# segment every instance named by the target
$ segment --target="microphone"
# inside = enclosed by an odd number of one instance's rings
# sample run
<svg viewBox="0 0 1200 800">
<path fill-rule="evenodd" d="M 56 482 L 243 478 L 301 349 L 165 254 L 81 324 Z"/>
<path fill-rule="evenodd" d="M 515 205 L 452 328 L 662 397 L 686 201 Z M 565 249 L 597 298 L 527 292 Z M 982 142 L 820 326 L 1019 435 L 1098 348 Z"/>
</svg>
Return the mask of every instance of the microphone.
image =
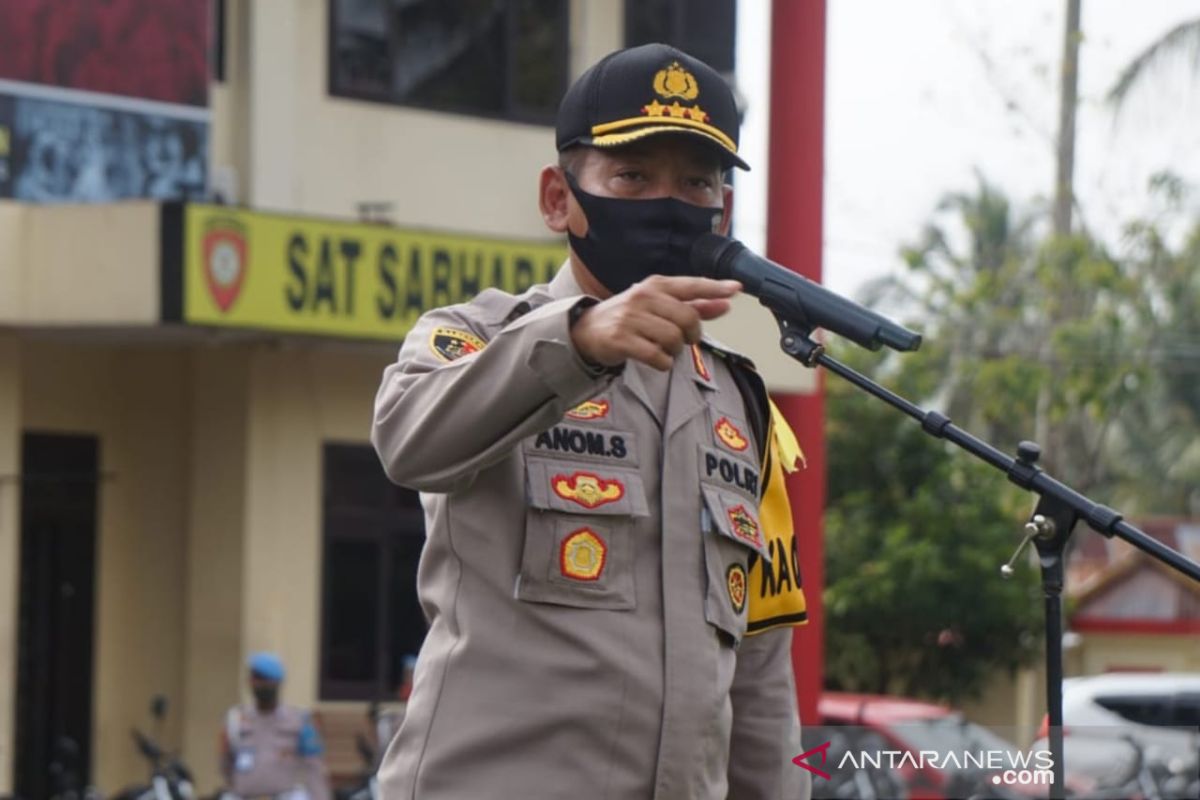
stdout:
<svg viewBox="0 0 1200 800">
<path fill-rule="evenodd" d="M 912 351 L 920 348 L 921 336 L 854 302 L 769 260 L 750 251 L 739 241 L 712 233 L 704 233 L 694 244 L 691 251 L 691 265 L 700 276 L 721 279 L 734 279 L 742 283 L 745 291 L 759 299 L 761 303 L 786 320 L 812 328 L 820 327 L 851 340 L 863 347 L 874 351 L 885 345 L 900 351 Z"/>
</svg>

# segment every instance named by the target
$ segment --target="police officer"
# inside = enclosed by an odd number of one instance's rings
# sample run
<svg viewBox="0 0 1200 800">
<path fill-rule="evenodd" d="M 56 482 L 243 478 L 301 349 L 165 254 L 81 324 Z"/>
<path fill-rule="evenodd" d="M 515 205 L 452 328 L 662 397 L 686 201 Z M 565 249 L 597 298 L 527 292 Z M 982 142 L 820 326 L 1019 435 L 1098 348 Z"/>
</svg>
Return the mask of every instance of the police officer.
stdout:
<svg viewBox="0 0 1200 800">
<path fill-rule="evenodd" d="M 428 534 L 417 587 L 430 623 L 406 716 L 380 771 L 386 800 L 601 798 L 628 800 L 792 800 L 807 793 L 805 773 L 790 761 L 802 751 L 790 654 L 791 628 L 805 617 L 783 475 L 799 453 L 749 361 L 702 336 L 701 322 L 726 314 L 739 284 L 689 275 L 689 247 L 701 233 L 729 230 L 732 194 L 723 170 L 747 166 L 737 154 L 738 116 L 730 88 L 707 64 L 662 44 L 613 52 L 582 75 L 561 102 L 556 131 L 559 162 L 540 173 L 539 207 L 549 229 L 568 236 L 570 259 L 551 282 L 516 296 L 488 289 L 469 303 L 424 314 L 405 340 L 396 363 L 386 369 L 376 401 L 372 440 L 391 479 L 423 492 Z"/>
<path fill-rule="evenodd" d="M 323 744 L 308 712 L 279 703 L 279 692 L 286 673 L 282 661 L 272 653 L 260 652 L 251 656 L 248 662 L 250 688 L 254 698 L 253 705 L 232 707 L 226 714 L 226 723 L 222 733 L 221 760 L 223 774 L 230 791 L 239 798 L 285 798 L 289 800 L 328 800 L 329 791 L 323 758 Z"/>
</svg>

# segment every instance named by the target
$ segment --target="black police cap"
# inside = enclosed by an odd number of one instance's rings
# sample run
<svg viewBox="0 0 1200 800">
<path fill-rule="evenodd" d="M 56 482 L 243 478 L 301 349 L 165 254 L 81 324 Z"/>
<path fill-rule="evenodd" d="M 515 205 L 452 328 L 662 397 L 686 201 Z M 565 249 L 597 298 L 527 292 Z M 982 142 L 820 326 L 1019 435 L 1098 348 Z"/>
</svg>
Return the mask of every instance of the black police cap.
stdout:
<svg viewBox="0 0 1200 800">
<path fill-rule="evenodd" d="M 738 155 L 738 113 L 732 90 L 720 74 L 703 62 L 673 47 L 655 43 L 613 52 L 588 69 L 567 91 L 559 107 L 556 128 L 556 142 L 559 152 L 577 144 L 602 148 L 620 146 L 649 136 L 667 133 L 694 135 L 714 146 L 724 168 L 736 166 L 748 170 L 749 166 Z"/>
</svg>

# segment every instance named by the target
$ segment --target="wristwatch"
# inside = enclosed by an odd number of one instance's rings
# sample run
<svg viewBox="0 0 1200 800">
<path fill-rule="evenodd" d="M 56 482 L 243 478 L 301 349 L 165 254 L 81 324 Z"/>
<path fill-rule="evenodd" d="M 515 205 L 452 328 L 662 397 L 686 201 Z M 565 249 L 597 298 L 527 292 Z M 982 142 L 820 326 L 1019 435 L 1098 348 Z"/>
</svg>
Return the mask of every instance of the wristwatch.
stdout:
<svg viewBox="0 0 1200 800">
<path fill-rule="evenodd" d="M 599 377 L 605 375 L 620 375 L 625 365 L 609 366 L 599 364 L 587 358 L 576 350 L 576 354 L 588 372 L 594 377 Z M 568 331 L 572 328 L 587 309 L 600 302 L 595 298 L 585 296 L 572 306 L 568 313 Z"/>
</svg>

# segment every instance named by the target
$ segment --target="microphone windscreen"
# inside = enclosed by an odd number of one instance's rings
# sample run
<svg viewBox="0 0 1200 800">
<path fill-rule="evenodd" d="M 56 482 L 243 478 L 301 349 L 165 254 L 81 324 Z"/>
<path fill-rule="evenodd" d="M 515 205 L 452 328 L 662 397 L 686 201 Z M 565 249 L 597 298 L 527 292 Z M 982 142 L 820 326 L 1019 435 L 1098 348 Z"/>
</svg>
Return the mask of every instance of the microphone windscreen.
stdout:
<svg viewBox="0 0 1200 800">
<path fill-rule="evenodd" d="M 731 260 L 722 258 L 730 247 L 738 243 L 734 240 L 714 233 L 706 233 L 697 238 L 691 249 L 690 261 L 695 274 L 704 277 L 719 279 L 729 278 L 729 264 Z"/>
</svg>

